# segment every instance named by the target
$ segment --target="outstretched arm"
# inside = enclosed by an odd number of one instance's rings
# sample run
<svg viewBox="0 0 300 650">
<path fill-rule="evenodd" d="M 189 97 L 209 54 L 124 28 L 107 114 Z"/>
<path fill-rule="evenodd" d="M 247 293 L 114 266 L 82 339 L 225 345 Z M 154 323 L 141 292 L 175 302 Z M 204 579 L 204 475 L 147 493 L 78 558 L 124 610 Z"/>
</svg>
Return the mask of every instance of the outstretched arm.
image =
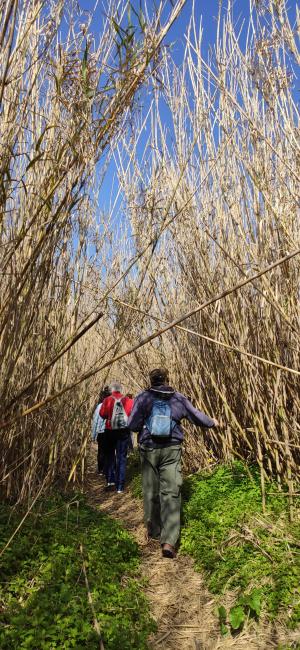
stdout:
<svg viewBox="0 0 300 650">
<path fill-rule="evenodd" d="M 201 426 L 206 428 L 210 428 L 218 426 L 217 420 L 208 416 L 194 407 L 188 399 L 185 400 L 186 413 L 186 417 L 189 421 L 198 426 Z"/>
</svg>

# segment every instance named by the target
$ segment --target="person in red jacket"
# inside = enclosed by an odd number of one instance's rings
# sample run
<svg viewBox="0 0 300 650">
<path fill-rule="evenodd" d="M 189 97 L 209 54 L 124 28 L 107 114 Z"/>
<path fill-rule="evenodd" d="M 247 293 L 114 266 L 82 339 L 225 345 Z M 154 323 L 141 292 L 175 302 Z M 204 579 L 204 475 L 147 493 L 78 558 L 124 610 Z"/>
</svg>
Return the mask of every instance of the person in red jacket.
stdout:
<svg viewBox="0 0 300 650">
<path fill-rule="evenodd" d="M 128 425 L 128 419 L 133 407 L 133 399 L 122 394 L 122 385 L 118 382 L 113 382 L 110 387 L 111 395 L 106 398 L 103 402 L 100 409 L 100 415 L 105 421 L 105 431 L 104 435 L 105 453 L 106 461 L 104 470 L 107 482 L 107 490 L 113 489 L 116 486 L 117 493 L 121 494 L 124 490 L 127 459 L 127 453 L 130 436 L 130 431 Z"/>
</svg>

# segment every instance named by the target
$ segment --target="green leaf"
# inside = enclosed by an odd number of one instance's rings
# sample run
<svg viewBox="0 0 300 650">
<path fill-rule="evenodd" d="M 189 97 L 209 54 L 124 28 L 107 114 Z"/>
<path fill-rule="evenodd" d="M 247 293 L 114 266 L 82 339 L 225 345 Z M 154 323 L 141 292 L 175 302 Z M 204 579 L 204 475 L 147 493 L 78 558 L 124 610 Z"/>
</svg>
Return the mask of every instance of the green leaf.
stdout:
<svg viewBox="0 0 300 650">
<path fill-rule="evenodd" d="M 245 619 L 245 614 L 244 610 L 242 606 L 235 606 L 230 609 L 229 618 L 230 623 L 231 627 L 235 630 L 239 629 L 242 625 Z"/>
<path fill-rule="evenodd" d="M 132 4 L 131 7 L 131 8 L 133 12 L 137 18 L 142 32 L 144 32 L 145 31 L 146 23 L 145 15 L 144 14 L 141 5 L 140 5 L 138 13 L 133 6 Z"/>
<path fill-rule="evenodd" d="M 223 636 L 227 636 L 229 634 L 229 630 L 227 626 L 223 623 L 222 622 L 220 629 L 222 637 Z"/>
<path fill-rule="evenodd" d="M 39 149 L 45 134 L 48 130 L 56 127 L 53 125 L 47 125 L 43 130 L 37 141 L 36 146 L 35 144 L 35 148 L 38 152 Z"/>
<path fill-rule="evenodd" d="M 128 26 L 131 27 L 132 27 L 131 12 L 131 4 L 129 1 L 127 9 L 127 14 Z"/>
<path fill-rule="evenodd" d="M 55 85 L 56 87 L 57 93 L 60 97 L 61 95 L 61 83 L 59 78 L 54 74 Z"/>
<path fill-rule="evenodd" d="M 86 41 L 86 44 L 83 56 L 82 63 L 82 76 L 85 83 L 87 79 L 87 71 L 88 53 L 88 44 Z"/>
<path fill-rule="evenodd" d="M 94 90 L 91 88 L 87 88 L 87 91 L 86 89 L 85 93 L 88 98 L 88 99 L 92 99 L 94 95 Z"/>
<path fill-rule="evenodd" d="M 252 612 L 253 612 L 258 616 L 260 615 L 261 611 L 261 591 L 258 589 L 254 589 L 250 594 L 244 597 L 244 601 L 245 605 L 247 605 L 251 611 Z"/>
<path fill-rule="evenodd" d="M 122 39 L 121 30 L 119 26 L 114 18 L 112 18 L 112 23 L 114 28 L 116 32 L 120 38 L 121 39 Z"/>
<path fill-rule="evenodd" d="M 224 606 L 220 606 L 218 609 L 218 614 L 220 623 L 226 623 L 227 615 L 227 614 L 226 610 Z"/>
<path fill-rule="evenodd" d="M 27 172 L 36 162 L 42 158 L 44 152 L 41 152 L 31 160 L 29 164 L 27 166 L 25 171 Z"/>
</svg>

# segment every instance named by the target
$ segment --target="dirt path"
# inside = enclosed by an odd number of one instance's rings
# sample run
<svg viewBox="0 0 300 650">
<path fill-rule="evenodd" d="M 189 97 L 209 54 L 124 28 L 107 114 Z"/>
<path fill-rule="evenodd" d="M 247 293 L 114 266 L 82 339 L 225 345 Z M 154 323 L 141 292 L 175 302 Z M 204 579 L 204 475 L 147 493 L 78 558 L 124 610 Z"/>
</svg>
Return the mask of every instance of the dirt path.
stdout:
<svg viewBox="0 0 300 650">
<path fill-rule="evenodd" d="M 214 613 L 215 601 L 205 587 L 201 574 L 195 572 L 192 559 L 181 555 L 174 560 L 162 558 L 159 542 L 147 543 L 143 521 L 143 510 L 141 501 L 133 497 L 129 490 L 121 494 L 104 492 L 105 482 L 92 467 L 96 465 L 92 458 L 88 478 L 88 492 L 91 505 L 121 521 L 126 529 L 134 536 L 142 550 L 142 575 L 148 579 L 145 591 L 150 603 L 152 616 L 156 620 L 158 629 L 155 635 L 150 639 L 149 646 L 152 650 L 226 650 L 230 648 L 237 650 L 265 650 L 278 647 L 278 640 L 272 639 L 271 629 L 258 630 L 247 628 L 235 638 L 224 638 L 220 636 L 217 619 Z"/>
</svg>

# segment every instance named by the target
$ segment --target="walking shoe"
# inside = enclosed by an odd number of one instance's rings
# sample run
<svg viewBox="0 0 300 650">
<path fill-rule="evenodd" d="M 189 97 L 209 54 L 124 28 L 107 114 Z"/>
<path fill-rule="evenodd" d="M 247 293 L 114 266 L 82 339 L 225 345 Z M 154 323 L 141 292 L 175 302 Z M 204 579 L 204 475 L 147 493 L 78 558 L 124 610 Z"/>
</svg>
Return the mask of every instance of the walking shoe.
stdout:
<svg viewBox="0 0 300 650">
<path fill-rule="evenodd" d="M 124 490 L 122 489 L 118 489 L 117 492 L 119 494 L 123 494 L 124 492 Z"/>
<path fill-rule="evenodd" d="M 171 545 L 167 543 L 163 544 L 162 545 L 162 556 L 168 558 L 173 559 L 176 557 L 176 553 L 175 548 Z"/>
<path fill-rule="evenodd" d="M 151 521 L 148 521 L 147 524 L 147 539 L 150 540 L 160 540 L 160 535 L 161 531 L 156 528 L 156 532 L 154 532 L 154 528 Z"/>
<path fill-rule="evenodd" d="M 115 487 L 115 483 L 111 482 L 108 482 L 105 488 L 106 491 L 110 491 L 114 489 Z"/>
</svg>

